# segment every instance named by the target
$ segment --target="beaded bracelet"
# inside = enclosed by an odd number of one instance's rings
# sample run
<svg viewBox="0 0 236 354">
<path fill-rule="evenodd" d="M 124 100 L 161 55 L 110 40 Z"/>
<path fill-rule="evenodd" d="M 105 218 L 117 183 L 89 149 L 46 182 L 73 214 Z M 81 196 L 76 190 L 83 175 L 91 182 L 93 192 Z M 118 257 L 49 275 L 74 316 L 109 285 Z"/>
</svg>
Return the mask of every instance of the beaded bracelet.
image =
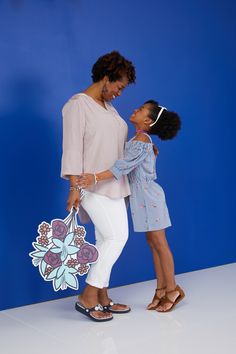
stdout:
<svg viewBox="0 0 236 354">
<path fill-rule="evenodd" d="M 81 187 L 77 186 L 70 186 L 70 191 L 80 191 L 81 189 Z"/>
</svg>

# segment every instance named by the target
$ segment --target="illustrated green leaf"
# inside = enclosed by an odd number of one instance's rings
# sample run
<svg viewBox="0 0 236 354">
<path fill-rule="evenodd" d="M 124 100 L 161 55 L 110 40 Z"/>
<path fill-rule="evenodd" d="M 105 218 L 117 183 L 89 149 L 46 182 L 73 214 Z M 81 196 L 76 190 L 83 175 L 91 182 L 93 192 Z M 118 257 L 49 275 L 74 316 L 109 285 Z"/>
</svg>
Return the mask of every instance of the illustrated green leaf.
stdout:
<svg viewBox="0 0 236 354">
<path fill-rule="evenodd" d="M 51 280 L 56 277 L 57 273 L 59 267 L 55 268 L 48 276 L 47 279 L 50 280 Z"/>
<path fill-rule="evenodd" d="M 34 251 L 36 252 L 31 252 L 30 255 L 34 257 L 38 257 L 36 258 L 40 257 L 40 258 L 44 257 L 44 256 L 46 252 L 44 251 Z"/>
<path fill-rule="evenodd" d="M 67 273 L 74 274 L 78 272 L 75 268 L 69 268 L 69 271 L 68 269 Z"/>
<path fill-rule="evenodd" d="M 66 282 L 69 287 L 76 290 L 78 289 L 78 281 L 77 279 L 73 274 L 67 273 L 65 279 Z"/>
<path fill-rule="evenodd" d="M 61 261 L 64 262 L 68 255 L 66 247 L 63 247 L 63 249 L 61 255 Z"/>
<path fill-rule="evenodd" d="M 57 247 L 54 247 L 49 250 L 53 253 L 59 253 L 63 250 L 62 249 Z"/>
<path fill-rule="evenodd" d="M 64 247 L 63 246 L 63 242 L 60 240 L 56 238 L 53 238 L 52 240 L 55 245 L 60 248 Z"/>
<path fill-rule="evenodd" d="M 41 261 L 42 258 L 36 258 L 32 260 L 32 263 L 35 267 L 39 265 Z"/>
<path fill-rule="evenodd" d="M 77 253 L 79 250 L 79 248 L 75 246 L 68 246 L 67 249 L 68 254 L 71 255 Z"/>
<path fill-rule="evenodd" d="M 56 279 L 55 278 L 54 285 L 56 291 L 59 290 L 64 280 L 64 277 L 61 277 Z"/>
<path fill-rule="evenodd" d="M 56 277 L 59 278 L 64 274 L 65 270 L 65 266 L 63 264 L 58 270 Z"/>
<path fill-rule="evenodd" d="M 47 268 L 47 264 L 43 259 L 40 265 L 40 269 L 43 276 L 45 274 L 46 266 Z"/>
<path fill-rule="evenodd" d="M 74 232 L 73 232 L 69 234 L 68 234 L 65 239 L 64 242 L 65 246 L 68 246 L 72 241 L 74 237 Z"/>
<path fill-rule="evenodd" d="M 33 243 L 33 245 L 37 250 L 44 251 L 46 252 L 48 249 L 48 248 L 37 243 Z"/>
</svg>

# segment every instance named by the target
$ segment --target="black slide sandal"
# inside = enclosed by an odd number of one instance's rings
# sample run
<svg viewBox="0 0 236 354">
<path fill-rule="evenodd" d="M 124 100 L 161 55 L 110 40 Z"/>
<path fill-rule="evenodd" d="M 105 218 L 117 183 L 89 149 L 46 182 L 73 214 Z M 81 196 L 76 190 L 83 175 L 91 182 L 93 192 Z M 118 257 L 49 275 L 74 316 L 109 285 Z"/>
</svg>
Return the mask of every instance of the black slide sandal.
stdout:
<svg viewBox="0 0 236 354">
<path fill-rule="evenodd" d="M 76 301 L 75 308 L 76 310 L 89 318 L 94 321 L 99 322 L 104 322 L 109 321 L 113 319 L 113 316 L 105 318 L 98 319 L 100 318 L 94 317 L 91 313 L 91 312 L 96 311 L 100 311 L 105 312 L 103 308 L 100 304 L 98 304 L 95 306 L 91 308 L 85 308 L 81 303 L 77 302 Z"/>
<path fill-rule="evenodd" d="M 105 306 L 103 306 L 103 310 L 106 312 L 110 312 L 116 314 L 120 314 L 127 313 L 131 311 L 131 308 L 128 307 L 128 309 L 120 310 L 116 310 L 112 309 L 112 306 L 115 305 L 120 305 L 117 303 L 113 303 L 111 300 L 110 303 Z"/>
</svg>

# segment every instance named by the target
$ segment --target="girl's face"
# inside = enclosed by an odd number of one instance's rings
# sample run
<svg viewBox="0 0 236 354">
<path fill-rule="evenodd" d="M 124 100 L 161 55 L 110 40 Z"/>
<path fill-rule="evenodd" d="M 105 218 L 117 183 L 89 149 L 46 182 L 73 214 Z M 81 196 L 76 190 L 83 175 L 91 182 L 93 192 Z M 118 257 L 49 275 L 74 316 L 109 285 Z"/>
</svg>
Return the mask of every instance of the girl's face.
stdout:
<svg viewBox="0 0 236 354">
<path fill-rule="evenodd" d="M 119 80 L 112 82 L 111 82 L 108 80 L 105 82 L 102 90 L 102 97 L 105 101 L 109 101 L 121 95 L 123 91 L 126 87 L 128 84 L 128 80 L 126 76 L 125 76 Z"/>
<path fill-rule="evenodd" d="M 135 124 L 144 124 L 150 121 L 152 121 L 150 117 L 149 116 L 149 111 L 150 105 L 148 104 L 144 104 L 139 108 L 134 110 L 134 111 L 130 118 L 130 122 L 131 122 Z"/>
</svg>

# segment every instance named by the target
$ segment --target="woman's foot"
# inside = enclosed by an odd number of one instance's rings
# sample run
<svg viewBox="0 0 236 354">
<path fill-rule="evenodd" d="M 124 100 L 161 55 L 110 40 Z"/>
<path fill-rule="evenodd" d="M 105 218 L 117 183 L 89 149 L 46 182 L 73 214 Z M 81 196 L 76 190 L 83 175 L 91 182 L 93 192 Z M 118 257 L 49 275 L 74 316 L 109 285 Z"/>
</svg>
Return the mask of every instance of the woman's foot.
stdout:
<svg viewBox="0 0 236 354">
<path fill-rule="evenodd" d="M 101 305 L 99 304 L 91 308 L 87 308 L 83 306 L 80 302 L 76 302 L 75 307 L 76 310 L 84 315 L 90 319 L 97 322 L 102 322 L 109 321 L 113 319 L 113 316 L 107 317 L 105 316 L 101 317 L 95 315 L 100 311 L 105 313 Z"/>
<path fill-rule="evenodd" d="M 104 289 L 99 289 L 98 294 L 98 299 L 100 304 L 105 307 L 109 309 L 108 310 L 114 313 L 126 313 L 130 311 L 131 310 L 129 306 L 124 304 L 114 303 L 112 301 L 109 297 L 107 292 L 107 288 L 102 288 Z"/>
<path fill-rule="evenodd" d="M 105 305 L 103 305 L 104 310 L 113 313 L 120 314 L 127 313 L 131 311 L 131 308 L 127 305 L 122 304 L 118 303 L 114 303 L 110 298 L 110 301 Z"/>
<path fill-rule="evenodd" d="M 165 297 L 161 300 L 159 305 L 157 306 L 156 311 L 161 312 L 168 312 L 172 310 L 185 296 L 185 294 L 183 290 L 177 285 L 174 290 L 166 291 L 166 293 Z"/>
<path fill-rule="evenodd" d="M 82 305 L 85 309 L 88 309 L 95 308 L 94 310 L 90 311 L 89 312 L 92 317 L 99 320 L 105 320 L 112 319 L 112 317 L 113 317 L 111 313 L 103 310 L 102 308 L 100 309 L 99 310 L 99 305 L 100 303 L 95 299 L 86 299 L 81 295 L 79 296 L 78 297 L 78 303 Z"/>
<path fill-rule="evenodd" d="M 161 287 L 163 288 L 157 288 L 155 291 L 155 293 L 151 303 L 147 306 L 147 310 L 155 310 L 159 304 L 161 300 L 165 295 L 166 291 L 166 287 Z"/>
</svg>

